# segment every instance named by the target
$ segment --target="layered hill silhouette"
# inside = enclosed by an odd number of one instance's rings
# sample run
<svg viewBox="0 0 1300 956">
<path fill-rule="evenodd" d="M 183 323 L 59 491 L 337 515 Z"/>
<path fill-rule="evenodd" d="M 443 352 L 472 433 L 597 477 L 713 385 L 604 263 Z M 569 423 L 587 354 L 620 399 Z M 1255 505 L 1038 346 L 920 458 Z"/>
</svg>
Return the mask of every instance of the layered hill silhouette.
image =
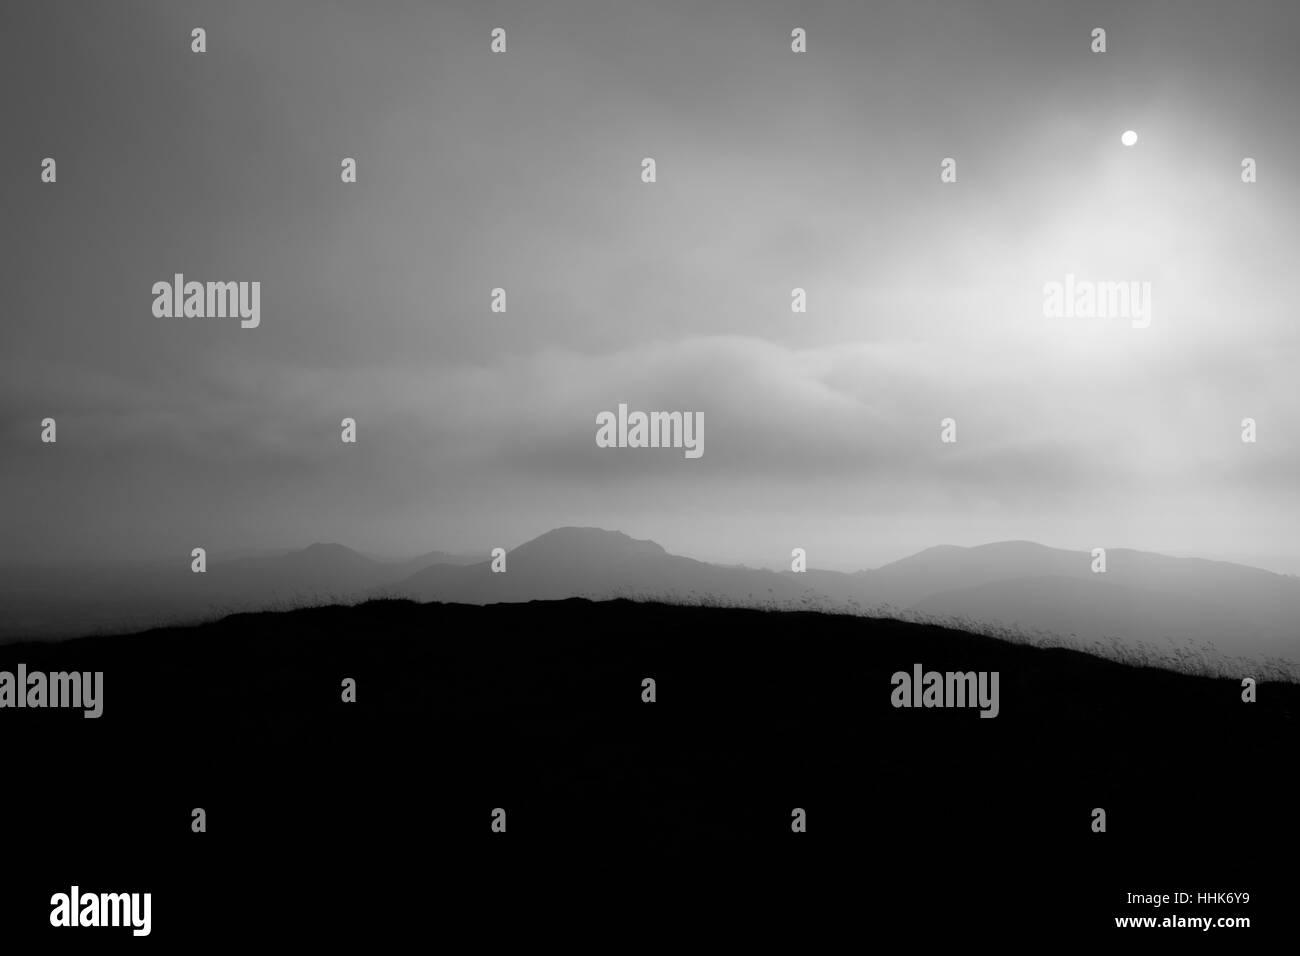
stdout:
<svg viewBox="0 0 1300 956">
<path fill-rule="evenodd" d="M 490 560 L 457 568 L 440 563 L 426 568 L 392 588 L 394 595 L 415 600 L 480 604 L 579 597 L 598 599 L 627 597 L 688 602 L 709 601 L 750 606 L 792 606 L 811 593 L 802 581 L 765 570 L 716 565 L 668 553 L 656 543 L 601 529 L 568 527 L 549 532 L 507 553 L 507 573 L 492 573 Z"/>
<path fill-rule="evenodd" d="M 825 571 L 808 571 L 808 584 L 836 602 L 856 602 L 866 607 L 906 610 L 925 620 L 943 620 L 1027 636 L 1071 638 L 1074 644 L 1095 649 L 1127 650 L 1216 670 L 1235 657 L 1274 662 L 1280 669 L 1294 669 L 1300 660 L 1300 579 L 1245 566 L 1196 558 L 1179 558 L 1128 549 L 1108 549 L 1106 573 L 1093 573 L 1090 553 L 1055 549 L 1023 540 L 967 548 L 948 546 L 932 548 L 879 569 L 846 575 Z"/>
<path fill-rule="evenodd" d="M 1058 641 L 1135 661 L 1148 661 L 1212 673 L 1234 673 L 1247 663 L 1268 675 L 1295 678 L 1300 669 L 1300 579 L 1236 564 L 1110 548 L 1105 573 L 1093 573 L 1091 555 L 1018 540 L 972 547 L 938 546 L 873 570 L 845 573 L 812 568 L 802 573 L 713 564 L 669 553 L 657 543 L 598 528 L 557 528 L 508 551 L 506 573 L 494 573 L 488 556 L 433 552 L 403 561 L 382 561 L 337 544 L 316 544 L 299 551 L 212 561 L 206 574 L 191 574 L 187 561 L 119 568 L 7 573 L 0 588 L 0 637 L 64 636 L 214 618 L 233 611 L 281 608 L 382 597 L 475 604 L 572 598 L 619 598 L 759 608 L 835 610 L 933 621 L 1038 641 Z"/>
<path fill-rule="evenodd" d="M 579 597 L 602 599 L 619 597 L 757 607 L 814 608 L 890 614 L 909 613 L 919 619 L 943 621 L 1036 639 L 1063 639 L 1090 649 L 1217 672 L 1232 668 L 1237 657 L 1268 664 L 1283 673 L 1293 669 L 1300 657 L 1300 580 L 1241 565 L 1120 549 L 1109 550 L 1107 572 L 1093 573 L 1091 554 L 1050 548 L 1030 542 L 1007 542 L 968 548 L 942 545 L 871 571 L 848 573 L 812 569 L 799 573 L 714 565 L 671 554 L 655 543 L 596 528 L 565 528 L 552 531 L 508 553 L 507 573 L 492 573 L 489 561 L 455 567 L 435 563 L 390 589 L 390 594 L 422 601 L 449 601 L 480 604 Z"/>
<path fill-rule="evenodd" d="M 188 554 L 175 561 L 86 566 L 5 568 L 0 576 L 0 638 L 67 637 L 91 633 L 118 633 L 169 623 L 193 623 L 240 611 L 286 608 L 358 600 L 385 584 L 395 584 L 427 565 L 477 561 L 478 557 L 436 551 L 405 560 L 388 560 L 372 557 L 338 544 L 317 543 L 299 550 L 229 557 L 211 556 L 205 574 L 192 573 Z"/>
</svg>

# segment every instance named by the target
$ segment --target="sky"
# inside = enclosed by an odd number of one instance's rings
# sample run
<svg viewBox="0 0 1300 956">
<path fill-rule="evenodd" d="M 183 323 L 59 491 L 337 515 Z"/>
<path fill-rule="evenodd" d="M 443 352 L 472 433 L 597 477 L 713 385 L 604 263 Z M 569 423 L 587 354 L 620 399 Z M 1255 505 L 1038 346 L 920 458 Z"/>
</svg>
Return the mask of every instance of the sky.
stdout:
<svg viewBox="0 0 1300 956">
<path fill-rule="evenodd" d="M 869 568 L 933 545 L 1026 539 L 1064 548 L 1122 547 L 1229 558 L 1300 573 L 1295 297 L 1300 9 L 1289 3 L 819 2 L 78 3 L 11 0 L 0 9 L 0 97 L 6 119 L 0 173 L 5 299 L 0 346 L 0 563 L 121 560 L 332 542 L 391 556 L 514 546 L 559 525 L 610 527 L 701 559 L 779 567 L 800 546 L 814 567 Z M 199 281 L 261 281 L 261 323 L 154 316 L 152 286 L 179 272 Z M 619 407 L 702 412 L 706 451 L 596 447 L 596 414 Z M 1119 318 L 1045 317 L 1043 286 L 1065 278 L 1152 283 L 1150 327 Z M 341 418 L 357 419 L 357 443 L 340 441 Z M 342 158 L 357 159 L 357 183 L 340 182 Z M 1090 52 L 1092 28 L 1107 29 L 1107 52 Z M 1258 182 L 1241 182 L 1242 157 L 1257 160 Z M 57 444 L 40 442 L 44 417 L 57 420 Z M 207 52 L 190 52 L 193 27 L 207 30 Z M 42 158 L 57 159 L 57 182 L 41 182 Z M 940 442 L 940 421 L 956 419 L 957 442 Z M 1258 441 L 1241 442 L 1242 418 L 1257 420 Z M 807 53 L 790 51 L 793 28 L 807 30 Z M 943 158 L 956 159 L 957 182 L 939 181 Z M 807 313 L 790 311 L 794 287 L 807 290 Z M 655 158 L 657 182 L 641 182 L 642 158 Z M 493 28 L 506 30 L 507 52 L 490 52 Z M 507 312 L 489 310 L 495 287 L 507 290 Z"/>
</svg>

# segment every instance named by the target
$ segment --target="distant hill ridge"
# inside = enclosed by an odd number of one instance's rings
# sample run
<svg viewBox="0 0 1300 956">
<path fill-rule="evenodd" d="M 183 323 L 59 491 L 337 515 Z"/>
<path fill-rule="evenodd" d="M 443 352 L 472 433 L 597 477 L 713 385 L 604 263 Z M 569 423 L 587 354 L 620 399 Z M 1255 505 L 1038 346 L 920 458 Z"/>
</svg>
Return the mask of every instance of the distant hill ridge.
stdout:
<svg viewBox="0 0 1300 956">
<path fill-rule="evenodd" d="M 206 575 L 192 575 L 186 562 L 78 574 L 73 589 L 63 577 L 35 587 L 0 589 L 0 616 L 10 637 L 21 635 L 24 621 L 37 637 L 43 620 L 65 624 L 65 633 L 87 632 L 99 625 L 119 629 L 237 610 L 384 597 L 475 604 L 584 597 L 598 600 L 622 597 L 737 606 L 842 610 L 947 621 L 962 627 L 1061 639 L 1081 646 L 1190 660 L 1212 672 L 1234 669 L 1238 657 L 1287 670 L 1300 666 L 1300 579 L 1227 562 L 1169 556 L 1121 548 L 1107 549 L 1105 574 L 1092 572 L 1092 555 L 1024 541 L 997 542 L 971 547 L 939 545 L 872 570 L 847 573 L 811 568 L 803 573 L 714 564 L 667 552 L 660 544 L 613 530 L 570 526 L 553 529 L 506 552 L 506 573 L 494 573 L 490 556 L 433 552 L 405 561 L 382 561 L 336 543 L 318 542 L 295 552 L 211 562 Z"/>
</svg>

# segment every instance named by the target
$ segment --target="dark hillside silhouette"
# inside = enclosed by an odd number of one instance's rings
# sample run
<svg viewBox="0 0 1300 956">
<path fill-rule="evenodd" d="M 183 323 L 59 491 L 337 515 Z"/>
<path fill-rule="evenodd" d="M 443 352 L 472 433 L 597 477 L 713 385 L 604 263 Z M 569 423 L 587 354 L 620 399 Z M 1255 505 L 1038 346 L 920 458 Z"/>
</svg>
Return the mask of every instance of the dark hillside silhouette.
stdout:
<svg viewBox="0 0 1300 956">
<path fill-rule="evenodd" d="M 337 910 L 321 932 L 339 932 L 359 913 L 389 912 L 390 925 L 415 925 L 454 912 L 486 912 L 507 883 L 552 914 L 568 906 L 566 880 L 613 865 L 648 881 L 623 899 L 694 886 L 711 901 L 739 892 L 843 902 L 865 920 L 998 922 L 1003 936 L 1029 926 L 1068 926 L 1071 935 L 1111 932 L 1128 890 L 1188 888 L 1255 891 L 1246 913 L 1265 923 L 1273 848 L 1295 844 L 1291 773 L 1300 707 L 1300 686 L 1265 682 L 1254 705 L 1241 702 L 1239 682 L 1126 666 L 1068 650 L 1033 648 L 932 626 L 824 614 L 571 600 L 477 607 L 392 601 L 236 616 L 205 626 L 57 643 L 0 646 L 0 668 L 104 670 L 106 711 L 98 721 L 63 712 L 9 711 L 5 764 L 40 786 L 44 800 L 7 818 L 6 857 L 26 860 L 18 913 L 42 915 L 58 885 L 142 882 L 155 890 L 155 935 L 203 925 L 220 936 L 202 892 L 238 886 L 240 933 L 322 905 L 312 873 L 328 873 Z M 981 720 L 975 710 L 893 708 L 890 675 L 917 663 L 928 669 L 1000 671 L 1000 716 Z M 190 809 L 207 809 L 209 833 L 190 833 Z M 489 832 L 494 807 L 508 810 L 507 834 Z M 1108 833 L 1090 832 L 1092 808 L 1107 809 Z M 789 830 L 794 807 L 807 809 L 808 833 Z M 345 676 L 359 683 L 355 705 L 339 700 Z M 657 702 L 641 702 L 641 680 L 657 680 Z M 78 762 L 65 759 L 74 728 Z"/>
</svg>

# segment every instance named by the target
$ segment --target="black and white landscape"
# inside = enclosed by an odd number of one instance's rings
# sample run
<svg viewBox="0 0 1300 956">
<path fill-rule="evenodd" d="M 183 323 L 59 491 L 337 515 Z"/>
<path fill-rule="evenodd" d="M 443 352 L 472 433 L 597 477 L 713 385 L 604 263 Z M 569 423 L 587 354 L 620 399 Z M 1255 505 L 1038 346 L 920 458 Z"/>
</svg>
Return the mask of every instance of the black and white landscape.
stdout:
<svg viewBox="0 0 1300 956">
<path fill-rule="evenodd" d="M 1269 0 L 872 0 L 8 0 L 0 5 L 0 261 L 5 262 L 0 352 L 0 953 L 155 944 L 174 952 L 265 943 L 288 949 L 565 946 L 607 917 L 606 953 L 686 910 L 737 950 L 787 917 L 807 953 L 913 937 L 910 948 L 1030 945 L 1052 953 L 1080 938 L 1244 946 L 1286 936 L 1298 847 L 1290 772 L 1300 737 L 1300 339 L 1292 277 L 1300 236 L 1300 7 Z"/>
</svg>

